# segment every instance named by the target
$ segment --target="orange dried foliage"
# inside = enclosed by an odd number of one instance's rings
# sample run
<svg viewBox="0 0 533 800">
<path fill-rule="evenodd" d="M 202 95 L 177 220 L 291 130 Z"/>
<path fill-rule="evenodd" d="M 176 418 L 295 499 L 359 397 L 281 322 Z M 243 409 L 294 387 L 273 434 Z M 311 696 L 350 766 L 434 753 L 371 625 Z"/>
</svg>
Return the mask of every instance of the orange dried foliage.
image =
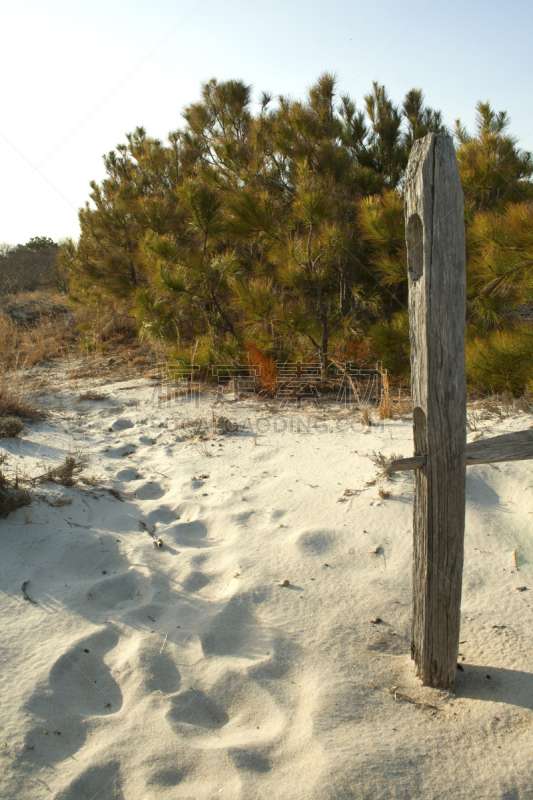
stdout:
<svg viewBox="0 0 533 800">
<path fill-rule="evenodd" d="M 353 362 L 357 363 L 360 367 L 365 367 L 373 361 L 372 345 L 369 340 L 355 341 L 352 340 L 346 343 L 338 352 L 337 357 L 339 361 Z"/>
<path fill-rule="evenodd" d="M 259 367 L 259 375 L 256 376 L 256 383 L 259 391 L 263 394 L 273 398 L 276 394 L 278 389 L 278 381 L 279 373 L 274 358 L 265 354 L 250 342 L 245 342 L 245 346 L 249 365 Z"/>
</svg>

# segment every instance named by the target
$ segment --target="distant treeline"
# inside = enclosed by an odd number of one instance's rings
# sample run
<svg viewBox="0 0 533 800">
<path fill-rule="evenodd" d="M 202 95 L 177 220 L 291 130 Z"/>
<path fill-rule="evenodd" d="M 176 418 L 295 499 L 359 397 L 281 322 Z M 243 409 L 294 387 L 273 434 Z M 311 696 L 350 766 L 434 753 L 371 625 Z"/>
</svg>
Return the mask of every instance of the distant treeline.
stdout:
<svg viewBox="0 0 533 800">
<path fill-rule="evenodd" d="M 26 244 L 10 245 L 6 243 L 0 243 L 0 295 L 26 290 L 33 290 L 47 286 L 52 286 L 66 291 L 67 286 L 65 279 L 60 273 L 57 259 L 61 246 L 48 237 L 33 237 Z"/>
<path fill-rule="evenodd" d="M 335 77 L 325 73 L 309 90 L 305 101 L 265 95 L 254 106 L 250 87 L 239 81 L 210 81 L 202 86 L 201 99 L 184 109 L 184 127 L 170 134 L 166 145 L 139 128 L 104 158 L 107 175 L 100 185 L 91 182 L 91 203 L 80 210 L 81 238 L 64 244 L 59 259 L 74 300 L 136 316 L 140 335 L 166 340 L 175 358 L 202 366 L 263 358 L 265 365 L 288 360 L 319 360 L 326 375 L 331 358 L 357 361 L 364 368 L 379 359 L 392 375 L 408 379 L 409 349 L 403 191 L 404 174 L 413 142 L 429 132 L 447 132 L 440 112 L 426 106 L 421 90 L 410 90 L 400 106 L 392 102 L 384 86 L 374 83 L 360 110 L 349 96 L 337 96 Z M 472 134 L 457 120 L 453 132 L 464 192 L 467 233 L 467 373 L 471 386 L 516 392 L 533 386 L 533 330 L 527 316 L 533 303 L 533 159 L 509 132 L 509 117 L 480 101 Z"/>
</svg>

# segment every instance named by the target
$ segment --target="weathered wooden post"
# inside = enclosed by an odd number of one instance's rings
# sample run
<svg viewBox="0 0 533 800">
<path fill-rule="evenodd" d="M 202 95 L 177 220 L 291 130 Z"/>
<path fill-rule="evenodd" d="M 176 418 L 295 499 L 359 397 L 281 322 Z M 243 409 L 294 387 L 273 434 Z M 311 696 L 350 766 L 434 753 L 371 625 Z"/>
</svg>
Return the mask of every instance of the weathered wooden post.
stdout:
<svg viewBox="0 0 533 800">
<path fill-rule="evenodd" d="M 452 141 L 448 136 L 431 134 L 414 143 L 407 170 L 405 213 L 408 262 L 411 357 L 411 385 L 413 409 L 414 457 L 393 461 L 388 468 L 389 473 L 413 469 L 415 478 L 414 493 L 413 611 L 411 651 L 416 673 L 426 685 L 437 687 L 454 686 L 458 654 L 464 539 L 466 466 L 478 464 L 533 459 L 533 430 L 520 431 L 466 444 L 465 326 L 466 292 L 465 240 L 462 190 Z"/>
<path fill-rule="evenodd" d="M 457 665 L 464 543 L 466 459 L 466 401 L 465 352 L 466 279 L 463 196 L 454 148 L 449 136 L 431 134 L 414 143 L 407 169 L 405 211 L 408 265 L 414 448 L 415 456 L 426 456 L 424 466 L 415 470 L 414 504 L 413 603 L 411 651 L 416 673 L 425 685 L 436 687 L 454 686 Z"/>
</svg>

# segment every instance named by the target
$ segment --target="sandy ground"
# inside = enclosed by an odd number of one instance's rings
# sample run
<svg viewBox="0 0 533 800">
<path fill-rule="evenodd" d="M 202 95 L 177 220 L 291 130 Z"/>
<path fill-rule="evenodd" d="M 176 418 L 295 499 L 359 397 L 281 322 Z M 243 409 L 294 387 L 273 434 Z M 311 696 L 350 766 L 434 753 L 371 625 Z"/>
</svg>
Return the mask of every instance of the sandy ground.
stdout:
<svg viewBox="0 0 533 800">
<path fill-rule="evenodd" d="M 402 472 L 382 487 L 391 493 L 385 500 L 367 482 L 377 474 L 371 453 L 412 455 L 411 419 L 392 420 L 364 429 L 352 410 L 329 403 L 300 409 L 209 394 L 159 404 L 152 381 L 137 380 L 96 386 L 106 399 L 75 403 L 80 390 L 68 386 L 40 399 L 52 412 L 46 422 L 29 423 L 25 437 L 0 441 L 14 468 L 29 477 L 61 462 L 68 453 L 81 453 L 89 459 L 83 475 L 94 482 L 67 488 L 49 482 L 38 488 L 34 503 L 0 522 L 0 584 L 2 600 L 0 747 L 2 798 L 166 800 L 306 800 L 416 798 L 533 799 L 533 623 L 531 603 L 533 584 L 533 464 L 522 462 L 469 468 L 460 662 L 455 693 L 424 688 L 414 676 L 409 651 L 411 605 L 412 475 Z M 530 415 L 478 418 L 468 440 L 531 427 Z M 237 431 L 218 434 L 211 424 L 214 414 L 240 424 Z M 186 424 L 200 417 L 205 426 Z"/>
</svg>

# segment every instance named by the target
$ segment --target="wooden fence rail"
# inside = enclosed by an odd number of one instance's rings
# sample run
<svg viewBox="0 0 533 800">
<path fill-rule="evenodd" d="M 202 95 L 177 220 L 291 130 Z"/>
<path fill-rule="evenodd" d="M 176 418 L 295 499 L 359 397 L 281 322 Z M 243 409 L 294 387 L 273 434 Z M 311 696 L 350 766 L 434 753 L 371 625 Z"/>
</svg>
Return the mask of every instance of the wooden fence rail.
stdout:
<svg viewBox="0 0 533 800">
<path fill-rule="evenodd" d="M 466 462 L 467 466 L 508 461 L 513 461 L 533 459 L 533 430 L 527 430 L 502 435 L 484 440 L 468 443 L 466 447 Z M 427 454 L 395 460 L 387 468 L 387 472 L 393 473 L 403 471 L 416 470 L 425 466 L 427 462 Z"/>
</svg>

